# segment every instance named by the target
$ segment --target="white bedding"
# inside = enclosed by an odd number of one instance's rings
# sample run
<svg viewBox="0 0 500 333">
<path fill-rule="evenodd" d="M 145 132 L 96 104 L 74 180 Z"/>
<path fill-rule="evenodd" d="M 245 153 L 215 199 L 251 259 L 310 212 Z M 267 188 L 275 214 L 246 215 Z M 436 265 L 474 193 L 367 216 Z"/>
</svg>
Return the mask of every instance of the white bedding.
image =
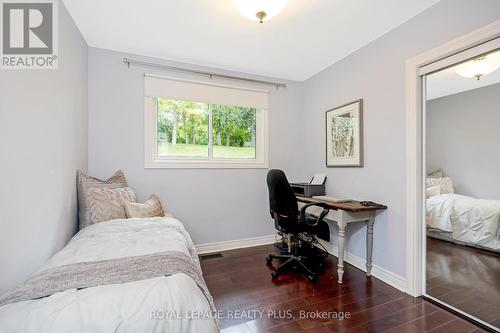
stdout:
<svg viewBox="0 0 500 333">
<path fill-rule="evenodd" d="M 455 240 L 473 245 L 489 248 L 497 251 L 500 250 L 500 201 L 496 200 L 484 200 L 456 194 L 442 194 L 427 199 L 426 212 L 426 222 L 428 227 L 448 233 L 449 237 Z"/>
<path fill-rule="evenodd" d="M 105 285 L 79 290 L 74 289 L 57 293 L 45 298 L 10 304 L 0 307 L 0 332 L 169 332 L 218 332 L 215 319 L 200 318 L 201 313 L 206 314 L 211 312 L 209 303 L 195 282 L 185 274 L 170 275 L 120 284 Z M 189 236 L 180 222 L 172 218 L 112 220 L 87 227 L 74 236 L 65 248 L 52 257 L 40 271 L 52 267 L 81 262 L 102 260 L 167 251 L 180 251 L 190 256 L 197 266 L 199 262 L 195 249 Z M 173 318 L 179 315 L 185 319 Z"/>
</svg>

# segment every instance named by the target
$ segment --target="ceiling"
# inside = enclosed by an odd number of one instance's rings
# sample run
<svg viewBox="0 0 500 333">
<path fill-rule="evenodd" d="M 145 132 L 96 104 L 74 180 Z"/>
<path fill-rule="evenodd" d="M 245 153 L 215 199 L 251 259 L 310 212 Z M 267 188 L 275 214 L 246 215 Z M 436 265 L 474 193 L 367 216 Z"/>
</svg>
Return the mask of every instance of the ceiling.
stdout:
<svg viewBox="0 0 500 333">
<path fill-rule="evenodd" d="M 430 100 L 454 94 L 479 88 L 498 83 L 500 83 L 500 69 L 484 76 L 479 80 L 472 78 L 468 78 L 458 75 L 454 67 L 451 67 L 444 70 L 428 75 L 426 84 L 427 92 L 426 99 Z M 500 53 L 499 51 L 495 53 Z"/>
<path fill-rule="evenodd" d="M 302 81 L 343 58 L 438 2 L 438 0 L 289 0 L 287 7 L 279 16 L 260 25 L 241 16 L 231 0 L 64 0 L 65 4 L 90 47 L 102 48 L 171 60 L 285 79 Z"/>
</svg>

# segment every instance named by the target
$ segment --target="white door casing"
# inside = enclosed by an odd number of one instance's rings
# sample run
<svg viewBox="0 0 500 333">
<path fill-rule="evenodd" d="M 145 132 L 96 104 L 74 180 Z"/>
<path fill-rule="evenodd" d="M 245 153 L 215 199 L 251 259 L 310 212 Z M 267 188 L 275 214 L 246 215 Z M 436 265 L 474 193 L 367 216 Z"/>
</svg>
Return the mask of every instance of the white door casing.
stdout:
<svg viewBox="0 0 500 333">
<path fill-rule="evenodd" d="M 424 176 L 423 135 L 423 86 L 422 75 L 445 67 L 450 64 L 462 61 L 473 56 L 472 52 L 477 52 L 476 55 L 481 54 L 485 44 L 500 36 L 500 19 L 488 25 L 410 59 L 406 61 L 406 143 L 407 213 L 406 279 L 407 283 L 406 293 L 416 297 L 424 294 L 424 276 L 425 271 L 424 258 L 425 231 L 424 212 Z M 477 47 L 477 50 L 468 50 Z"/>
</svg>

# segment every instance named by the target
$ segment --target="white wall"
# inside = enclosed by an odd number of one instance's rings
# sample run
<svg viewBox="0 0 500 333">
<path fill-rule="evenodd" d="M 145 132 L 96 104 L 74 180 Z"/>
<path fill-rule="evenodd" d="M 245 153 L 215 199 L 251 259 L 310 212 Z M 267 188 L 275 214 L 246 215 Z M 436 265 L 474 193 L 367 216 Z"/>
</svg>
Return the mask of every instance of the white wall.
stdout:
<svg viewBox="0 0 500 333">
<path fill-rule="evenodd" d="M 77 168 L 87 168 L 87 46 L 61 1 L 59 7 L 59 68 L 55 70 L 0 70 L 0 294 L 19 283 L 36 270 L 55 252 L 65 245 L 76 229 L 77 221 L 75 180 Z"/>
<path fill-rule="evenodd" d="M 275 231 L 269 213 L 266 182 L 267 169 L 144 169 L 144 98 L 143 91 L 144 73 L 162 73 L 152 68 L 128 67 L 122 62 L 123 57 L 137 58 L 157 62 L 162 60 L 129 55 L 101 49 L 89 48 L 89 167 L 90 173 L 99 177 L 108 177 L 118 169 L 123 169 L 130 186 L 137 192 L 139 200 L 144 200 L 152 193 L 156 193 L 161 199 L 167 210 L 172 210 L 185 225 L 196 244 L 201 244 L 254 237 L 272 235 Z M 301 174 L 299 142 L 300 114 L 302 110 L 302 92 L 300 84 L 288 82 L 288 88 L 277 91 L 271 86 L 269 119 L 270 127 L 270 166 L 284 169 L 292 179 Z M 187 64 L 170 63 L 188 68 Z"/>
<path fill-rule="evenodd" d="M 500 178 L 499 174 L 500 164 L 500 83 L 489 86 L 439 98 L 427 102 L 426 128 L 427 132 L 427 170 L 442 168 L 447 176 L 452 178 L 456 193 L 486 199 L 500 199 Z"/>
<path fill-rule="evenodd" d="M 389 209 L 377 218 L 374 229 L 374 264 L 405 277 L 405 220 L 406 212 L 405 158 L 405 60 L 494 21 L 500 17 L 500 0 L 442 0 L 441 2 L 337 63 L 307 80 L 304 89 L 304 152 L 303 173 L 326 172 L 328 177 L 327 186 L 328 193 L 335 196 L 377 201 L 388 205 Z M 364 128 L 365 168 L 325 168 L 325 140 L 324 123 L 325 111 L 359 98 L 364 98 Z M 361 226 L 353 226 L 348 229 L 347 251 L 362 258 L 365 254 L 365 229 Z"/>
</svg>

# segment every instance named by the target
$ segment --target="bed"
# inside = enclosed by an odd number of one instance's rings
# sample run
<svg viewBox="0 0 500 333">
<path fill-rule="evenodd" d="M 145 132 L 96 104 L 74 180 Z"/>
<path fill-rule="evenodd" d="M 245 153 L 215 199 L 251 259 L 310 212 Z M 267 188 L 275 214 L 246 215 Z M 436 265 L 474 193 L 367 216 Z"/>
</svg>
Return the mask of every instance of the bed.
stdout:
<svg viewBox="0 0 500 333">
<path fill-rule="evenodd" d="M 218 332 L 218 326 L 212 299 L 203 279 L 196 251 L 191 240 L 182 223 L 172 217 L 112 220 L 92 225 L 82 230 L 73 237 L 66 247 L 57 253 L 30 279 L 14 290 L 0 297 L 0 332 L 185 332 Z"/>
<path fill-rule="evenodd" d="M 490 200 L 478 199 L 467 196 L 451 193 L 432 196 L 427 199 L 426 210 L 426 216 L 427 232 L 428 236 L 434 237 L 461 244 L 485 249 L 500 252 L 500 200 Z"/>
</svg>

